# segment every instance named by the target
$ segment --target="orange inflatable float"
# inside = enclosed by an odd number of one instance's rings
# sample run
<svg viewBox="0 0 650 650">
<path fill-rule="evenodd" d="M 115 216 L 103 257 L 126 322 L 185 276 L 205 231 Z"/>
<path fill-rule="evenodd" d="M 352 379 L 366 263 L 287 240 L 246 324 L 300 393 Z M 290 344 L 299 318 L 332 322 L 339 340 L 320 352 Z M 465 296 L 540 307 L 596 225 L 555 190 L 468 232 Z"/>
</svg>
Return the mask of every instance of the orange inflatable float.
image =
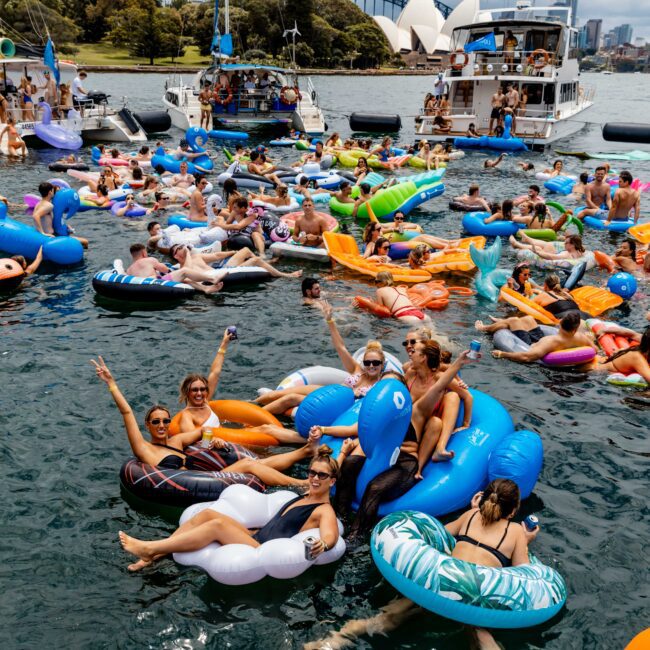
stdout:
<svg viewBox="0 0 650 650">
<path fill-rule="evenodd" d="M 416 270 L 389 263 L 385 264 L 368 260 L 362 257 L 354 237 L 347 235 L 330 232 L 324 232 L 323 236 L 330 258 L 345 267 L 367 276 L 375 278 L 381 271 L 387 271 L 391 273 L 395 283 L 411 283 L 428 282 L 431 278 L 431 274 L 425 270 Z"/>
<path fill-rule="evenodd" d="M 570 291 L 571 295 L 581 310 L 593 316 L 598 316 L 607 310 L 615 308 L 619 306 L 623 303 L 623 298 L 612 293 L 602 288 L 590 286 L 583 286 Z"/>
<path fill-rule="evenodd" d="M 14 291 L 20 285 L 26 274 L 25 271 L 18 262 L 10 258 L 0 259 L 0 293 L 8 293 Z"/>
<path fill-rule="evenodd" d="M 635 636 L 625 648 L 625 650 L 648 650 L 650 647 L 650 627 Z"/>
<path fill-rule="evenodd" d="M 638 224 L 628 229 L 628 233 L 638 241 L 643 244 L 650 244 L 650 222 L 646 222 L 648 223 Z"/>
<path fill-rule="evenodd" d="M 210 407 L 220 420 L 223 426 L 213 428 L 213 435 L 224 440 L 242 445 L 263 446 L 271 446 L 279 444 L 277 439 L 270 435 L 254 431 L 251 428 L 266 424 L 282 426 L 275 416 L 262 408 L 252 403 L 235 400 L 217 400 L 208 402 Z M 181 413 L 179 412 L 172 419 L 169 429 L 170 436 L 180 433 L 180 423 Z M 239 427 L 226 426 L 226 422 L 239 425 Z"/>
<path fill-rule="evenodd" d="M 556 325 L 559 321 L 554 315 L 533 301 L 507 286 L 503 286 L 500 291 L 499 300 L 504 301 L 520 310 L 522 312 L 533 317 L 542 324 L 551 326 Z"/>
<path fill-rule="evenodd" d="M 616 270 L 616 265 L 612 257 L 600 251 L 594 251 L 594 257 L 598 266 L 600 268 L 612 273 Z M 642 266 L 644 263 L 646 254 L 648 253 L 648 250 L 644 249 L 637 250 L 635 260 L 637 264 Z"/>
</svg>

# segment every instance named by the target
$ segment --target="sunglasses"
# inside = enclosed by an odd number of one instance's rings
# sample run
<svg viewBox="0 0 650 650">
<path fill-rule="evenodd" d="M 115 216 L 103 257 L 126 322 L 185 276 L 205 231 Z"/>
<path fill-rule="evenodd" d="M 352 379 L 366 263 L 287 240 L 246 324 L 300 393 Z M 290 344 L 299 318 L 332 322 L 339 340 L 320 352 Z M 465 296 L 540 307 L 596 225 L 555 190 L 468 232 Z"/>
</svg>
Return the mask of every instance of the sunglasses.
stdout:
<svg viewBox="0 0 650 650">
<path fill-rule="evenodd" d="M 157 418 L 149 421 L 152 425 L 166 424 L 167 425 L 171 423 L 171 419 L 169 418 Z"/>
<path fill-rule="evenodd" d="M 208 388 L 204 387 L 192 387 L 191 389 L 190 387 L 190 392 L 207 392 L 208 390 Z"/>
<path fill-rule="evenodd" d="M 394 219 L 396 221 L 404 221 L 404 217 L 399 217 L 395 216 Z"/>
<path fill-rule="evenodd" d="M 379 367 L 383 364 L 381 360 L 367 360 L 363 359 L 363 365 L 366 367 Z"/>
<path fill-rule="evenodd" d="M 316 478 L 316 477 L 321 480 L 324 480 L 328 478 L 331 478 L 332 475 L 326 472 L 318 471 L 309 468 L 308 473 L 308 477 L 311 478 Z"/>
<path fill-rule="evenodd" d="M 382 245 L 377 249 L 381 250 L 385 250 L 390 248 L 390 246 L 389 244 L 386 244 Z"/>
<path fill-rule="evenodd" d="M 164 201 L 169 201 L 170 199 L 170 197 L 164 196 L 159 200 Z"/>
<path fill-rule="evenodd" d="M 418 341 L 415 339 L 406 339 L 406 340 L 402 342 L 403 347 L 408 347 L 409 345 L 414 346 Z"/>
</svg>

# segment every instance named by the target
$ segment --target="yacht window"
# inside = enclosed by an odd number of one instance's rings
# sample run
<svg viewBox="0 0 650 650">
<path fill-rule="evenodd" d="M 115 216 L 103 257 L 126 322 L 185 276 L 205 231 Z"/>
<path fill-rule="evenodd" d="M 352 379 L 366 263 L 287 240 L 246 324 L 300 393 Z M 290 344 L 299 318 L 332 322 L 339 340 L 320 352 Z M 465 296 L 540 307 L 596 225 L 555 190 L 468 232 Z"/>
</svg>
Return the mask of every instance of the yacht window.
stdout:
<svg viewBox="0 0 650 650">
<path fill-rule="evenodd" d="M 538 105 L 542 103 L 543 95 L 543 84 L 539 83 L 522 83 L 522 89 L 525 90 L 528 97 L 527 105 Z"/>
</svg>

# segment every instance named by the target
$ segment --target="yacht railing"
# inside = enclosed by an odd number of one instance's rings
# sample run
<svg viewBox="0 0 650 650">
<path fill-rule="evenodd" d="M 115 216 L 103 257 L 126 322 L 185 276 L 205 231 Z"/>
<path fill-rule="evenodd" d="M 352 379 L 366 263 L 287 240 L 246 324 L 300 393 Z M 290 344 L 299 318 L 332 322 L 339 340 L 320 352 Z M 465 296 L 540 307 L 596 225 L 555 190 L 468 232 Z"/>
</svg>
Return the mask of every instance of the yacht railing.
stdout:
<svg viewBox="0 0 650 650">
<path fill-rule="evenodd" d="M 312 104 L 316 107 L 319 105 L 318 100 L 318 95 L 310 77 L 307 77 L 307 91 L 311 99 Z"/>
<path fill-rule="evenodd" d="M 553 53 L 539 54 L 540 50 L 532 51 L 525 51 L 520 50 L 512 52 L 477 51 L 469 53 L 459 52 L 452 53 L 447 59 L 448 77 L 456 76 L 493 77 L 497 75 L 513 75 L 531 77 L 554 77 L 554 68 L 562 65 L 562 59 Z M 464 55 L 468 57 L 467 63 L 464 63 Z"/>
</svg>

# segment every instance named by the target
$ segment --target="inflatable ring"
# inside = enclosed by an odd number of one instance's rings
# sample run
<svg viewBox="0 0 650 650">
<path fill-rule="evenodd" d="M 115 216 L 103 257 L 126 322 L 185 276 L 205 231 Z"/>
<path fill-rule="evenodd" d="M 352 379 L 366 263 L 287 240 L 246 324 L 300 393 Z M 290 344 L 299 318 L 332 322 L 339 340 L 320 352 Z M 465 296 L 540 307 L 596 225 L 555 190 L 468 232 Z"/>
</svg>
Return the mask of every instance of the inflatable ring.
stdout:
<svg viewBox="0 0 650 650">
<path fill-rule="evenodd" d="M 449 293 L 461 296 L 471 296 L 475 294 L 475 291 L 467 287 L 454 286 L 447 288 Z"/>
<path fill-rule="evenodd" d="M 297 86 L 292 87 L 288 86 L 283 86 L 280 92 L 280 98 L 281 102 L 288 105 L 292 105 L 297 103 L 302 97 Z"/>
<path fill-rule="evenodd" d="M 2 258 L 0 261 L 0 294 L 10 293 L 14 291 L 19 287 L 26 275 L 26 273 L 18 262 L 10 258 Z"/>
<path fill-rule="evenodd" d="M 264 491 L 266 487 L 255 475 L 223 471 L 223 469 L 243 458 L 257 458 L 254 454 L 242 447 L 231 444 L 230 449 L 216 450 L 206 449 L 199 445 L 193 445 L 185 448 L 184 453 L 193 459 L 196 469 L 191 470 L 162 468 L 144 463 L 135 458 L 131 458 L 124 463 L 120 471 L 120 484 L 127 493 L 145 501 L 161 505 L 175 507 L 186 507 L 196 503 L 211 501 L 218 498 L 227 487 L 236 484 L 242 484 L 251 490 Z"/>
<path fill-rule="evenodd" d="M 264 446 L 271 446 L 279 444 L 277 439 L 270 435 L 252 431 L 250 427 L 256 427 L 265 424 L 281 425 L 275 416 L 258 406 L 252 403 L 234 400 L 218 400 L 209 402 L 209 406 L 222 422 L 222 426 L 213 428 L 213 435 L 227 441 L 245 445 Z M 169 429 L 170 437 L 180 432 L 180 423 L 181 413 L 179 412 L 172 419 Z M 238 428 L 223 426 L 223 422 L 229 422 L 244 425 L 244 428 Z"/>
<path fill-rule="evenodd" d="M 215 89 L 213 93 L 213 98 L 215 102 L 221 105 L 225 105 L 230 103 L 232 101 L 233 97 L 231 89 L 229 85 L 222 86 L 218 85 Z M 221 92 L 225 90 L 225 99 L 224 97 L 224 93 Z"/>
<path fill-rule="evenodd" d="M 450 64 L 453 70 L 461 70 L 466 66 L 469 61 L 469 55 L 460 48 L 450 55 Z M 463 60 L 462 63 L 458 63 L 458 58 L 462 56 Z"/>
<path fill-rule="evenodd" d="M 370 542 L 372 557 L 380 572 L 399 592 L 419 605 L 443 617 L 474 626 L 490 628 L 519 628 L 537 625 L 550 619 L 562 609 L 567 597 L 566 585 L 560 574 L 530 555 L 530 564 L 504 568 L 489 567 L 460 560 L 451 556 L 456 542 L 437 519 L 423 513 L 411 511 L 399 511 L 387 516 L 374 528 Z"/>
<path fill-rule="evenodd" d="M 499 299 L 515 307 L 524 313 L 531 316 L 544 325 L 557 325 L 559 321 L 554 315 L 533 301 L 512 289 L 506 286 L 502 286 L 499 295 Z"/>
<path fill-rule="evenodd" d="M 343 527 L 338 521 L 339 536 L 335 545 L 314 560 L 306 560 L 304 541 L 307 537 L 319 537 L 319 529 L 311 529 L 300 532 L 290 538 L 272 539 L 256 547 L 243 544 L 222 545 L 213 543 L 197 551 L 173 554 L 174 560 L 180 564 L 199 567 L 208 573 L 214 580 L 223 584 L 240 585 L 256 582 L 268 575 L 275 578 L 284 579 L 295 578 L 313 565 L 321 565 L 335 562 L 345 553 L 346 545 L 342 537 Z M 245 486 L 234 485 L 224 490 L 220 498 L 212 503 L 203 503 L 192 506 L 183 513 L 178 523 L 182 524 L 203 510 L 210 509 L 231 517 L 249 529 L 261 528 L 273 518 L 283 506 L 296 497 L 296 493 L 286 490 L 279 491 L 269 494 L 261 494 Z"/>
</svg>

